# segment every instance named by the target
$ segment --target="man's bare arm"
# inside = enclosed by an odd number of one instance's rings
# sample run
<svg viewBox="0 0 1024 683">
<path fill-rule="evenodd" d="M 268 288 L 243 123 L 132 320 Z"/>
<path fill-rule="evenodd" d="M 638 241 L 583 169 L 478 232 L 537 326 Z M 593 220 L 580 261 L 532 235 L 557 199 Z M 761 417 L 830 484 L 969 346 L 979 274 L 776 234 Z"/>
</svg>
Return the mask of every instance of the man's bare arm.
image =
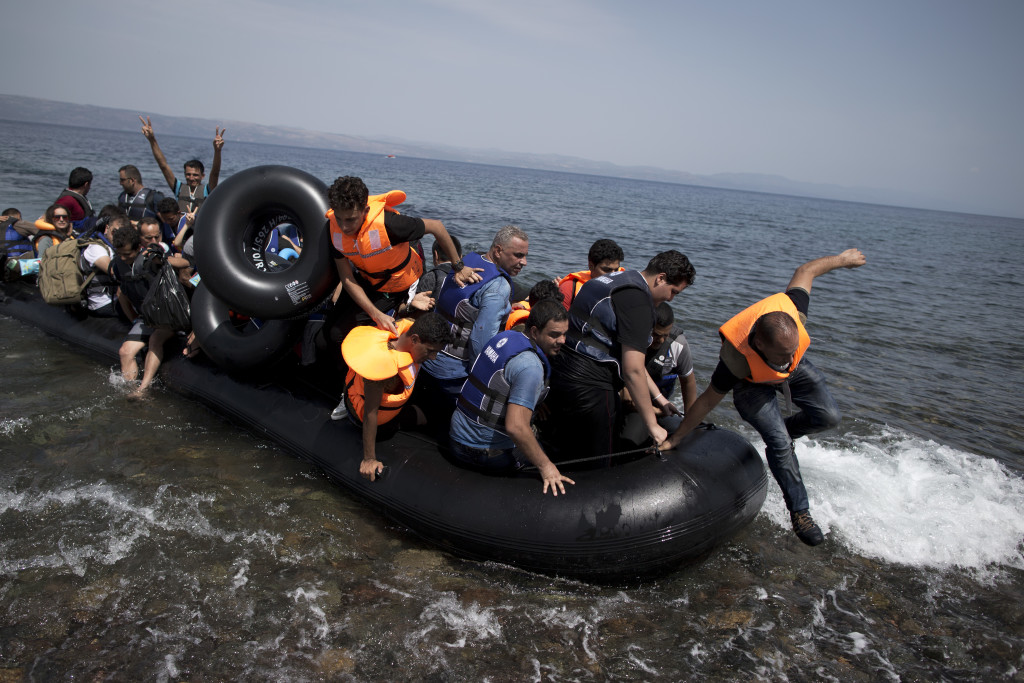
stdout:
<svg viewBox="0 0 1024 683">
<path fill-rule="evenodd" d="M 142 133 L 146 137 L 150 144 L 153 155 L 166 181 L 172 192 L 175 188 L 176 178 L 156 140 L 150 117 L 144 119 L 140 114 L 139 118 L 142 123 Z"/>
<path fill-rule="evenodd" d="M 866 264 L 866 258 L 859 249 L 852 248 L 844 251 L 837 255 L 823 257 L 807 262 L 796 269 L 787 289 L 800 288 L 810 292 L 814 278 L 840 268 L 855 268 Z"/>
</svg>

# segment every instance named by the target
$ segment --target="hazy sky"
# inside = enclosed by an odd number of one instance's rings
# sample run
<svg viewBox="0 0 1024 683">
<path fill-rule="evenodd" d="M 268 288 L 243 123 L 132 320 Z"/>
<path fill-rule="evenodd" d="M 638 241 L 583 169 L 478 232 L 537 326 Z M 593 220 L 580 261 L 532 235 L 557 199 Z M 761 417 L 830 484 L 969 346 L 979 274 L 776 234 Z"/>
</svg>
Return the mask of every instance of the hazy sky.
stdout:
<svg viewBox="0 0 1024 683">
<path fill-rule="evenodd" d="M 795 180 L 901 191 L 913 205 L 952 198 L 966 210 L 1024 217 L 1024 0 L 859 0 L 848 2 L 780 0 L 627 2 L 607 0 L 412 0 L 249 2 L 241 0 L 168 0 L 160 2 L 34 0 L 7 4 L 3 11 L 4 58 L 0 61 L 0 92 L 166 114 L 282 125 L 368 137 L 538 153 L 556 153 L 627 165 L 647 165 L 702 174 L 746 172 L 782 175 Z"/>
</svg>

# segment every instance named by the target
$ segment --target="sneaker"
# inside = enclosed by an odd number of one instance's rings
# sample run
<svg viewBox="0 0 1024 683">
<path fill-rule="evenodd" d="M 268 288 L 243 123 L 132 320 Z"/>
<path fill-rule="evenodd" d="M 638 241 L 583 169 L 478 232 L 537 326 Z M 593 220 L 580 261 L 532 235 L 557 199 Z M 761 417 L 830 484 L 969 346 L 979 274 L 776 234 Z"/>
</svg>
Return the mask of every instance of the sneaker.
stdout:
<svg viewBox="0 0 1024 683">
<path fill-rule="evenodd" d="M 343 396 L 338 405 L 332 412 L 330 416 L 332 420 L 338 421 L 347 418 L 348 415 L 344 397 Z"/>
<path fill-rule="evenodd" d="M 815 546 L 823 542 L 823 535 L 820 529 L 811 516 L 808 510 L 791 512 L 791 520 L 794 531 L 800 540 L 804 543 L 810 546 Z"/>
</svg>

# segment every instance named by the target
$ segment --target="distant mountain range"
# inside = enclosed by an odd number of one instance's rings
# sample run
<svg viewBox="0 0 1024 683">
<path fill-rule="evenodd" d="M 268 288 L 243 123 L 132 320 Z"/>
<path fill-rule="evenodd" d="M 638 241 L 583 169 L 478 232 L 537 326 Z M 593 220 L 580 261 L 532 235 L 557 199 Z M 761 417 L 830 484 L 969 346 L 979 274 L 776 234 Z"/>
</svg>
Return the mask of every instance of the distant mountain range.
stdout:
<svg viewBox="0 0 1024 683">
<path fill-rule="evenodd" d="M 216 126 L 227 126 L 232 140 L 257 143 L 274 144 L 467 162 L 644 180 L 729 189 L 882 204 L 907 205 L 910 200 L 906 194 L 883 190 L 794 181 L 781 176 L 746 173 L 730 173 L 703 175 L 646 166 L 622 166 L 610 163 L 553 154 L 528 154 L 489 149 L 483 150 L 391 140 L 373 140 L 362 137 L 320 132 L 281 126 L 269 126 L 245 122 L 151 115 L 159 133 L 188 137 L 209 138 Z M 36 98 L 0 94 L 0 119 L 123 131 L 137 131 L 140 127 L 137 111 L 60 102 Z"/>
</svg>

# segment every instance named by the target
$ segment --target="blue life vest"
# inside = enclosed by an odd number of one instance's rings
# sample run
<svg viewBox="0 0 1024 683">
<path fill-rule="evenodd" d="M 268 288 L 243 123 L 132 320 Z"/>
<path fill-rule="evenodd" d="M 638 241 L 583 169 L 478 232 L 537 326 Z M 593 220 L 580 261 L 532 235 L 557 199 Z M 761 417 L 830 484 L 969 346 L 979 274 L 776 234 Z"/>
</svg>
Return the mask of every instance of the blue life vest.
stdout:
<svg viewBox="0 0 1024 683">
<path fill-rule="evenodd" d="M 636 288 L 649 293 L 649 287 L 640 271 L 621 271 L 590 279 L 580 290 L 569 309 L 569 326 L 566 343 L 570 348 L 599 362 L 614 364 L 621 374 L 620 362 L 622 354 L 617 332 L 617 322 L 611 299 L 612 294 L 625 288 Z M 649 299 L 652 320 L 654 316 L 654 302 Z M 648 335 L 647 346 L 652 342 L 654 336 Z"/>
<path fill-rule="evenodd" d="M 295 225 L 290 223 L 282 223 L 271 231 L 265 250 L 266 253 L 277 254 L 285 250 L 290 248 L 290 244 L 281 239 L 282 234 L 287 237 L 295 244 L 300 244 L 300 240 L 298 237 L 298 231 Z"/>
<path fill-rule="evenodd" d="M 506 331 L 494 336 L 475 360 L 457 402 L 457 408 L 473 421 L 507 435 L 505 421 L 511 387 L 504 375 L 504 369 L 511 359 L 524 352 L 534 352 L 541 360 L 544 369 L 545 389 L 541 397 L 546 393 L 546 386 L 551 370 L 549 362 L 544 353 L 523 333 L 515 331 Z"/>
<path fill-rule="evenodd" d="M 483 268 L 482 279 L 478 282 L 461 287 L 455 282 L 455 272 L 449 273 L 445 278 L 439 292 L 435 308 L 449 323 L 455 340 L 443 349 L 442 353 L 456 359 L 466 361 L 471 360 L 470 355 L 469 341 L 473 326 L 479 314 L 479 309 L 471 304 L 470 299 L 478 291 L 494 279 L 504 277 L 511 284 L 511 276 L 491 262 L 486 260 L 479 254 L 472 252 L 463 257 L 463 262 L 466 267 Z"/>
<path fill-rule="evenodd" d="M 276 228 L 271 231 L 269 239 L 265 249 L 265 253 L 276 254 L 279 252 L 280 242 L 280 235 L 278 229 Z"/>
<path fill-rule="evenodd" d="M 12 258 L 20 254 L 26 253 L 34 253 L 31 239 L 23 236 L 14 229 L 15 220 L 10 220 L 7 225 L 3 239 L 6 244 L 6 255 Z"/>
</svg>

